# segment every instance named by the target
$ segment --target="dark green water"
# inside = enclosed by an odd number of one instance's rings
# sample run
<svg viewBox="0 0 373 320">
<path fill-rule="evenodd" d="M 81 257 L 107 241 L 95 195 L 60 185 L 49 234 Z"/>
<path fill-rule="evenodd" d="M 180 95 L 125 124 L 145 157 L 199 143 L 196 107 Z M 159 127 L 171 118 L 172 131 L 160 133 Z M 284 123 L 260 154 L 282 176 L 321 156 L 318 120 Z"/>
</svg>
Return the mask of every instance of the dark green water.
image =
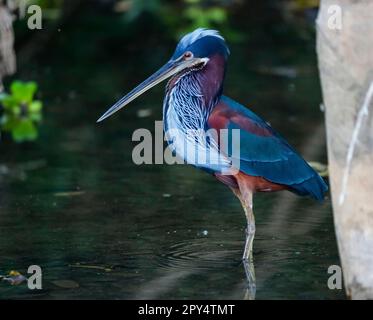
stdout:
<svg viewBox="0 0 373 320">
<path fill-rule="evenodd" d="M 131 153 L 135 143 L 131 141 L 132 132 L 139 127 L 154 130 L 154 121 L 161 119 L 163 86 L 158 86 L 117 115 L 99 125 L 94 122 L 114 101 L 166 61 L 173 50 L 174 42 L 162 34 L 161 27 L 152 27 L 152 21 L 131 26 L 138 31 L 133 35 L 121 18 L 87 13 L 61 27 L 30 62 L 22 65 L 18 77 L 25 80 L 32 79 L 39 83 L 40 97 L 45 103 L 45 116 L 37 143 L 17 145 L 7 141 L 2 143 L 0 157 L 0 273 L 17 270 L 25 274 L 28 266 L 34 264 L 41 265 L 43 272 L 43 290 L 30 291 L 26 285 L 12 286 L 0 282 L 0 298 L 15 299 L 123 299 L 146 298 L 199 299 L 243 299 L 245 292 L 246 281 L 241 259 L 244 240 L 245 219 L 239 203 L 227 188 L 208 175 L 188 166 L 149 165 L 137 166 L 132 162 Z M 248 41 L 231 45 L 231 58 L 224 92 L 251 108 L 270 122 L 309 160 L 326 162 L 322 116 L 319 107 L 321 99 L 312 37 L 308 40 L 284 37 L 286 30 L 270 27 L 261 29 L 243 29 L 248 35 Z M 254 250 L 258 299 L 344 299 L 344 292 L 327 289 L 328 266 L 339 263 L 329 198 L 322 204 L 284 192 L 273 194 L 258 194 L 254 200 L 257 228 Z M 55 284 L 60 280 L 72 280 L 80 285 L 76 288 L 66 288 Z M 144 118 L 138 117 L 138 109 L 151 109 L 151 115 Z M 280 74 L 278 66 L 287 71 L 287 77 Z"/>
</svg>

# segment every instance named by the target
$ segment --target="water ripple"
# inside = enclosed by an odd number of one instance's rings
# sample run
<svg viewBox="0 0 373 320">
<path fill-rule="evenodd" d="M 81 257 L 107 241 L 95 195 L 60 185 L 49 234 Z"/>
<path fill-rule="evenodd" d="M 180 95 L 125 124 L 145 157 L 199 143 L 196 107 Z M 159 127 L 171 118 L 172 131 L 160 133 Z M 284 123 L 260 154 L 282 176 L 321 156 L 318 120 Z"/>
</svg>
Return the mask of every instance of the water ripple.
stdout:
<svg viewBox="0 0 373 320">
<path fill-rule="evenodd" d="M 158 257 L 158 264 L 161 269 L 174 269 L 176 268 L 180 270 L 206 270 L 216 268 L 231 266 L 237 264 L 241 253 L 237 246 L 232 243 L 224 242 L 224 246 L 219 242 L 210 239 L 210 241 L 206 244 L 206 239 L 196 238 L 186 241 L 182 241 L 174 244 L 162 251 L 167 253 Z"/>
</svg>

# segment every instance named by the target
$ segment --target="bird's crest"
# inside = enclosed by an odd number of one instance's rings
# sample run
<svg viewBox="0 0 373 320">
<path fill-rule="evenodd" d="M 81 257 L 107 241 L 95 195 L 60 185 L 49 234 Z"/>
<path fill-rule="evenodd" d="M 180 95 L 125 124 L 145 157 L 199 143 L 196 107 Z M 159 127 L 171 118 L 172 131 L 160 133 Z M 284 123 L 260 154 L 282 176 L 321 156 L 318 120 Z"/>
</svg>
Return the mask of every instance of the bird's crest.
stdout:
<svg viewBox="0 0 373 320">
<path fill-rule="evenodd" d="M 225 39 L 221 36 L 217 30 L 208 29 L 204 28 L 199 28 L 189 33 L 182 37 L 177 47 L 177 50 L 183 50 L 198 40 L 204 37 L 209 36 L 215 37 L 225 42 Z"/>
</svg>

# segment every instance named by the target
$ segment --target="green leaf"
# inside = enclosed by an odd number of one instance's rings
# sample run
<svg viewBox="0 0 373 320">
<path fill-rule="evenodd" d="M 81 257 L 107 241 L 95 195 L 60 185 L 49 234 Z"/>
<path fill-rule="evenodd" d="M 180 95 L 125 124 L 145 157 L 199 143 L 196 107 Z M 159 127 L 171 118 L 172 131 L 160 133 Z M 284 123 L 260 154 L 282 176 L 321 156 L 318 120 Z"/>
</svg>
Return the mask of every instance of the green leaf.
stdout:
<svg viewBox="0 0 373 320">
<path fill-rule="evenodd" d="M 31 119 L 22 119 L 12 130 L 12 135 L 13 139 L 17 142 L 30 141 L 37 139 L 38 134 L 37 130 Z"/>
<path fill-rule="evenodd" d="M 35 122 L 40 122 L 42 119 L 42 114 L 40 113 L 30 113 L 29 118 L 30 119 Z"/>
<path fill-rule="evenodd" d="M 21 108 L 18 104 L 14 104 L 9 108 L 5 108 L 5 110 L 6 110 L 8 114 L 15 116 L 19 116 L 21 113 Z"/>
<path fill-rule="evenodd" d="M 38 100 L 34 101 L 29 105 L 29 112 L 32 113 L 39 113 L 41 111 L 42 107 L 42 102 Z"/>
<path fill-rule="evenodd" d="M 4 111 L 0 119 L 0 128 L 1 130 L 10 132 L 14 141 L 19 142 L 36 140 L 38 133 L 36 123 L 41 121 L 42 117 L 42 113 L 41 113 L 43 106 L 42 102 L 37 100 L 33 101 L 34 95 L 37 89 L 37 84 L 34 82 L 29 82 L 13 81 L 10 87 L 11 94 L 4 93 L 0 94 L 0 103 L 3 107 Z"/>
<path fill-rule="evenodd" d="M 31 103 L 34 95 L 37 89 L 37 84 L 34 82 L 27 82 L 16 81 L 12 82 L 11 87 L 10 89 L 13 96 L 19 103 Z"/>
</svg>

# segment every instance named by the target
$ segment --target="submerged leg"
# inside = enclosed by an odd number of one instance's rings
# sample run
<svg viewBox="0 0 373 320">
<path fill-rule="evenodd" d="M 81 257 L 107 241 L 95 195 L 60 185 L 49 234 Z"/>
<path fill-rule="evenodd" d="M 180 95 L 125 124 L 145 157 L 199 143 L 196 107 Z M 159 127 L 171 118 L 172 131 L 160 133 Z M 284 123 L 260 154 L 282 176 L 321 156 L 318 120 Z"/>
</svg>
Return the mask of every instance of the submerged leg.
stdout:
<svg viewBox="0 0 373 320">
<path fill-rule="evenodd" d="M 256 292 L 256 286 L 255 269 L 253 261 L 244 260 L 243 263 L 244 268 L 247 281 L 247 288 L 245 289 L 244 300 L 255 300 Z"/>
<path fill-rule="evenodd" d="M 253 261 L 253 242 L 255 234 L 255 221 L 253 212 L 252 197 L 252 193 L 249 188 L 248 191 L 243 193 L 240 189 L 231 188 L 233 192 L 240 201 L 242 206 L 244 210 L 247 221 L 246 236 L 245 246 L 243 255 L 242 259 L 246 277 L 248 284 L 245 293 L 244 299 L 253 300 L 255 299 L 256 291 L 256 284 L 255 269 Z"/>
</svg>

